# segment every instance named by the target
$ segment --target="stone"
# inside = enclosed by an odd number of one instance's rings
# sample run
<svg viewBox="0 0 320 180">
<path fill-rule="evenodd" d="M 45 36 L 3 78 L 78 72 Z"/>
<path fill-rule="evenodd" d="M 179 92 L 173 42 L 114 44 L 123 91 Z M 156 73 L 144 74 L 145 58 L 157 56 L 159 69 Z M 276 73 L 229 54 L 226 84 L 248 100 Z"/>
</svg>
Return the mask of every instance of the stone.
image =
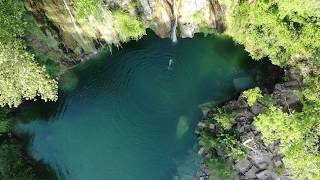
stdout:
<svg viewBox="0 0 320 180">
<path fill-rule="evenodd" d="M 248 179 L 252 179 L 256 178 L 256 174 L 258 170 L 259 172 L 259 169 L 257 167 L 253 166 L 245 173 L 245 178 Z"/>
<path fill-rule="evenodd" d="M 251 162 L 247 159 L 245 159 L 238 161 L 235 165 L 235 169 L 240 172 L 243 173 L 247 172 L 252 166 Z"/>
<path fill-rule="evenodd" d="M 199 155 L 203 155 L 205 150 L 203 147 L 201 147 L 198 152 Z"/>
<path fill-rule="evenodd" d="M 275 161 L 274 163 L 276 167 L 280 167 L 282 165 L 282 161 L 280 160 Z"/>
<path fill-rule="evenodd" d="M 302 82 L 302 78 L 301 74 L 297 71 L 293 69 L 289 69 L 287 72 L 287 73 L 289 80 L 293 81 L 297 81 L 301 83 Z"/>
<path fill-rule="evenodd" d="M 262 150 L 258 150 L 260 151 L 256 151 L 251 157 L 252 160 L 258 168 L 262 170 L 265 169 L 270 168 L 268 167 L 272 166 L 272 158 L 273 154 L 269 152 Z"/>
<path fill-rule="evenodd" d="M 203 116 L 207 116 L 208 114 L 217 104 L 215 101 L 211 101 L 211 102 L 204 103 L 197 106 L 201 109 L 201 110 L 203 114 Z"/>
<path fill-rule="evenodd" d="M 209 129 L 214 131 L 215 129 L 216 131 L 216 125 L 214 124 L 209 124 Z"/>
<path fill-rule="evenodd" d="M 295 89 L 299 89 L 300 87 L 300 85 L 298 81 L 287 81 L 289 82 L 285 82 L 284 85 L 286 88 Z"/>
<path fill-rule="evenodd" d="M 253 119 L 254 115 L 254 114 L 247 109 L 243 109 L 237 113 L 236 118 L 238 121 L 251 121 Z"/>
<path fill-rule="evenodd" d="M 261 113 L 263 109 L 264 106 L 262 104 L 258 103 L 256 103 L 252 108 L 251 106 L 251 110 L 254 115 L 257 115 Z"/>
<path fill-rule="evenodd" d="M 198 126 L 199 129 L 203 129 L 207 127 L 205 123 L 201 122 L 199 122 L 197 126 Z"/>
<path fill-rule="evenodd" d="M 258 179 L 269 180 L 276 180 L 276 176 L 275 173 L 271 172 L 273 171 L 268 170 L 264 170 L 262 171 L 261 171 L 257 173 L 256 172 L 256 176 Z"/>
</svg>

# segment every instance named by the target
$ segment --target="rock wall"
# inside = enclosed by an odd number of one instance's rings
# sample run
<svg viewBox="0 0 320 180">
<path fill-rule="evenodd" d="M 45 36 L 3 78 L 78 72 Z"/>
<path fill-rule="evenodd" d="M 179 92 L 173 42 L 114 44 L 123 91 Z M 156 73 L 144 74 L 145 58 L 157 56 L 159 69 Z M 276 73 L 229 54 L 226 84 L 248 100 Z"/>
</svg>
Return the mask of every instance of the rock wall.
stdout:
<svg viewBox="0 0 320 180">
<path fill-rule="evenodd" d="M 201 27 L 221 31 L 225 31 L 224 20 L 225 5 L 220 4 L 218 0 L 107 0 L 101 1 L 98 10 L 99 12 L 97 16 L 90 16 L 83 18 L 78 18 L 73 0 L 25 0 L 25 6 L 29 14 L 33 19 L 36 25 L 42 32 L 43 39 L 39 39 L 37 34 L 30 32 L 27 35 L 27 40 L 29 40 L 30 46 L 35 46 L 37 50 L 40 43 L 43 49 L 53 49 L 56 53 L 56 57 L 67 62 L 81 59 L 85 56 L 94 52 L 105 44 L 120 44 L 119 33 L 115 27 L 113 12 L 119 10 L 127 12 L 131 17 L 135 17 L 142 21 L 144 28 L 150 28 L 158 35 L 163 38 L 170 37 L 175 19 L 174 14 L 177 14 L 177 34 L 181 37 L 193 37 L 194 34 L 201 31 Z M 51 39 L 51 44 L 46 43 L 45 38 Z M 173 3 L 176 3 L 176 12 L 174 12 Z"/>
<path fill-rule="evenodd" d="M 247 154 L 245 158 L 241 160 L 232 160 L 232 166 L 236 173 L 235 179 L 246 180 L 292 180 L 290 169 L 283 168 L 280 176 L 277 172 L 283 165 L 283 156 L 280 152 L 279 146 L 280 146 L 279 142 L 269 145 L 264 144 L 261 137 L 261 133 L 257 130 L 253 124 L 254 117 L 258 116 L 262 111 L 265 105 L 259 102 L 257 102 L 254 106 L 250 107 L 243 96 L 241 94 L 238 99 L 232 100 L 226 103 L 226 104 L 232 111 L 235 115 L 235 123 L 232 128 L 239 133 L 241 142 L 247 149 Z M 288 80 L 285 82 L 275 84 L 273 92 L 270 94 L 274 103 L 284 111 L 289 112 L 290 110 L 301 111 L 302 106 L 294 92 L 298 90 L 302 87 L 302 76 L 297 71 L 291 70 L 287 70 Z M 214 113 L 215 109 L 212 109 L 204 120 L 198 124 L 198 132 L 204 131 L 211 132 L 214 134 L 219 134 L 218 124 L 208 124 L 206 120 L 210 118 Z M 207 170 L 205 165 L 198 179 L 207 180 L 214 179 Z M 208 156 L 209 152 L 204 152 L 204 148 L 200 147 L 199 154 L 203 155 L 206 158 L 214 158 L 216 157 Z"/>
</svg>

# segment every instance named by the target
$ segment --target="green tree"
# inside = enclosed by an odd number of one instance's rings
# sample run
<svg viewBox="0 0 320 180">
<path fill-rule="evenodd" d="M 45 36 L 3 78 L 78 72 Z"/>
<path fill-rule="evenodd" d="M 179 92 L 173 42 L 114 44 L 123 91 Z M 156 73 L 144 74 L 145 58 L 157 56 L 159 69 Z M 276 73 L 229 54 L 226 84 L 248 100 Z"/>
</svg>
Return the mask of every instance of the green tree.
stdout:
<svg viewBox="0 0 320 180">
<path fill-rule="evenodd" d="M 250 106 L 251 106 L 255 105 L 257 101 L 263 97 L 261 93 L 262 93 L 259 87 L 255 87 L 257 88 L 254 88 L 247 90 L 243 92 L 243 95 L 246 99 L 249 105 Z"/>
<path fill-rule="evenodd" d="M 33 55 L 26 51 L 25 43 L 22 39 L 25 28 L 25 24 L 22 18 L 24 11 L 21 2 L 13 0 L 4 0 L 0 2 L 0 77 L 0 106 L 17 107 L 24 100 L 30 100 L 39 96 L 45 101 L 57 99 L 57 82 L 53 80 L 47 75 L 44 67 L 40 67 L 35 61 Z"/>
<path fill-rule="evenodd" d="M 281 143 L 280 150 L 284 155 L 284 163 L 293 170 L 294 177 L 301 179 L 307 178 L 311 180 L 317 180 L 320 175 L 320 153 L 318 149 L 319 145 L 320 129 L 319 116 L 320 118 L 320 111 L 319 107 L 310 106 L 305 104 L 303 112 L 290 114 L 285 113 L 279 108 L 272 106 L 266 111 L 258 116 L 255 120 L 255 125 L 262 133 L 264 142 L 268 143 L 272 143 L 279 140 Z"/>
<path fill-rule="evenodd" d="M 300 0 L 278 0 L 274 1 L 266 0 L 259 0 L 251 1 L 245 0 L 238 3 L 233 2 L 233 5 L 230 5 L 230 9 L 227 17 L 228 27 L 228 34 L 230 35 L 238 42 L 245 45 L 246 50 L 250 52 L 253 58 L 258 59 L 269 56 L 273 63 L 282 66 L 287 65 L 289 61 L 297 59 L 301 57 L 319 59 L 320 49 L 320 2 L 316 0 L 310 0 L 306 1 Z"/>
</svg>

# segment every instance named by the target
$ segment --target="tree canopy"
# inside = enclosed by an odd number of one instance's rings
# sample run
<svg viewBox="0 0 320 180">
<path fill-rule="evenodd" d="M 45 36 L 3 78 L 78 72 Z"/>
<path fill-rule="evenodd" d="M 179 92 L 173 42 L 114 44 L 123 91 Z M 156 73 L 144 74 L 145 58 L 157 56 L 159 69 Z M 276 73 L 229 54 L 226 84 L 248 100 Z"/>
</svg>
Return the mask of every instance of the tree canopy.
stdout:
<svg viewBox="0 0 320 180">
<path fill-rule="evenodd" d="M 36 62 L 33 55 L 27 51 L 24 42 L 22 38 L 25 30 L 25 22 L 22 20 L 24 11 L 23 6 L 19 1 L 11 0 L 2 0 L 0 3 L 0 73 L 0 106 L 17 107 L 24 100 L 30 100 L 40 96 L 45 101 L 57 99 L 57 82 L 49 77 L 46 72 L 44 67 L 39 66 Z"/>
<path fill-rule="evenodd" d="M 270 57 L 274 64 L 284 66 L 290 61 L 302 56 L 306 58 L 317 58 L 319 61 L 320 47 L 320 2 L 316 0 L 310 0 L 306 1 L 300 0 L 278 0 L 274 1 L 268 0 L 265 1 L 259 0 L 250 1 L 246 0 L 231 5 L 227 16 L 228 26 L 228 33 L 238 42 L 245 45 L 246 49 L 250 52 L 253 58 L 258 59 L 265 57 Z"/>
<path fill-rule="evenodd" d="M 299 70 L 303 76 L 303 84 L 300 91 L 297 94 L 303 104 L 303 108 L 302 112 L 284 112 L 278 107 L 271 105 L 261 114 L 255 119 L 255 124 L 258 130 L 262 132 L 264 143 L 271 143 L 277 140 L 281 142 L 281 151 L 284 155 L 285 166 L 293 170 L 293 176 L 300 179 L 307 179 L 317 180 L 320 176 L 320 153 L 319 149 L 320 125 L 320 65 L 320 2 L 316 0 L 310 0 L 306 1 L 302 0 L 245 0 L 241 1 L 229 1 L 229 8 L 227 18 L 228 27 L 227 34 L 231 35 L 238 43 L 243 44 L 252 57 L 258 60 L 264 57 L 269 57 L 274 64 Z"/>
</svg>

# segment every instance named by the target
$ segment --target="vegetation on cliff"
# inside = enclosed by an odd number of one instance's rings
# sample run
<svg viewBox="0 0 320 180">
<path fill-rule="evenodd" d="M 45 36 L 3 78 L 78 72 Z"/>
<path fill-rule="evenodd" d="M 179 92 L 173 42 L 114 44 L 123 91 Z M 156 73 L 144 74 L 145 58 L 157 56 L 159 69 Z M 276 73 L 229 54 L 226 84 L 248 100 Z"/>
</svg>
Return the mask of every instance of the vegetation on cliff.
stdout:
<svg viewBox="0 0 320 180">
<path fill-rule="evenodd" d="M 17 1 L 11 0 L 2 0 L 0 4 L 1 11 L 0 12 L 0 70 L 0 106 L 17 107 L 24 99 L 29 100 L 39 97 L 46 101 L 51 100 L 57 100 L 57 83 L 46 74 L 45 68 L 38 65 L 35 60 L 32 54 L 27 51 L 24 41 L 22 39 L 26 25 L 22 18 L 24 10 L 22 4 Z"/>
<path fill-rule="evenodd" d="M 286 68 L 297 69 L 303 76 L 303 84 L 300 92 L 296 93 L 303 105 L 302 112 L 295 112 L 294 109 L 282 110 L 269 103 L 267 109 L 255 119 L 255 126 L 262 132 L 264 143 L 274 143 L 276 140 L 281 142 L 281 151 L 283 154 L 286 167 L 292 169 L 293 177 L 301 179 L 307 178 L 317 180 L 320 176 L 320 153 L 319 149 L 320 125 L 320 78 L 320 3 L 315 0 L 306 1 L 298 0 L 287 0 L 269 1 L 258 0 L 254 1 L 241 1 L 237 3 L 230 3 L 230 5 L 227 16 L 228 29 L 226 33 L 232 36 L 236 42 L 244 45 L 247 51 L 251 54 L 253 58 L 258 60 L 268 56 L 273 63 Z M 249 103 L 253 104 L 260 96 L 256 89 L 248 91 L 245 94 Z"/>
</svg>

